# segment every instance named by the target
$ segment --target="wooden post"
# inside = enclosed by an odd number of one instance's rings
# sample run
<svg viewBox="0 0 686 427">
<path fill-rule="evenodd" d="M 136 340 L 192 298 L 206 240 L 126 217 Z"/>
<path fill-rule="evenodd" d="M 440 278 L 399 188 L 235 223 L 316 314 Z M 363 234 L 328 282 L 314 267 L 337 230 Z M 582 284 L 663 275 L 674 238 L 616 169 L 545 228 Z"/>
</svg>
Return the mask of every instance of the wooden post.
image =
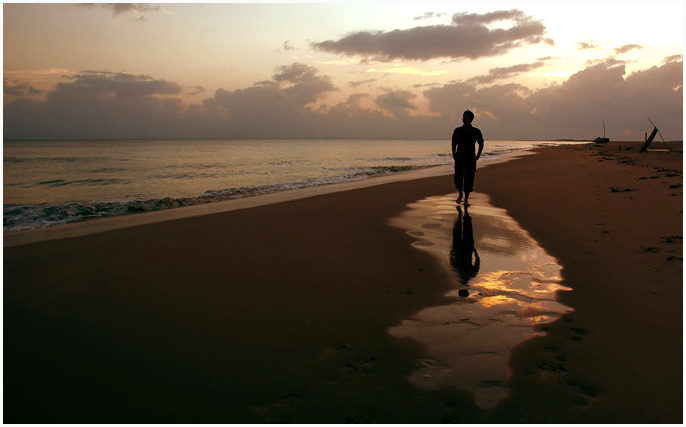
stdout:
<svg viewBox="0 0 686 427">
<path fill-rule="evenodd" d="M 657 127 L 654 127 L 654 128 L 650 136 L 646 138 L 645 142 L 641 148 L 640 147 L 639 153 L 643 153 L 643 152 L 647 151 L 648 146 L 651 144 L 656 135 L 657 135 L 658 131 Z"/>
</svg>

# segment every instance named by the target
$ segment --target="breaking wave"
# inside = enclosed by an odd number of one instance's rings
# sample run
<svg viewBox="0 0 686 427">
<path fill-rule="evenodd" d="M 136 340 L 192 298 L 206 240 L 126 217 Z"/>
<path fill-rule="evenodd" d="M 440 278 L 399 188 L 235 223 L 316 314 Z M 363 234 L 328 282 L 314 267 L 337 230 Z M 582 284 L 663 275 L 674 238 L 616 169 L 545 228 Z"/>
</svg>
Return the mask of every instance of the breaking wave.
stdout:
<svg viewBox="0 0 686 427">
<path fill-rule="evenodd" d="M 23 206 L 7 204 L 3 206 L 3 227 L 5 232 L 14 232 L 82 221 L 90 219 L 184 207 L 293 190 L 310 187 L 356 181 L 386 175 L 432 167 L 442 164 L 423 166 L 380 166 L 357 168 L 333 176 L 289 183 L 206 191 L 202 194 L 192 197 L 167 197 L 143 200 L 132 200 L 101 202 L 75 202 L 28 205 Z M 64 183 L 44 183 L 52 186 Z"/>
</svg>

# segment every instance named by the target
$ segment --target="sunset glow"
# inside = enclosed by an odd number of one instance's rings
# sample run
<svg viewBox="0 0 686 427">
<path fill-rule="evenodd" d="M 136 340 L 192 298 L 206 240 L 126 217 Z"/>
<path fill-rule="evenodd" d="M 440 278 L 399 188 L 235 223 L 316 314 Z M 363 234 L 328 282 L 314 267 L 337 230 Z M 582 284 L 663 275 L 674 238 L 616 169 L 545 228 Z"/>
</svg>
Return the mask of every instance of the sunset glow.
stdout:
<svg viewBox="0 0 686 427">
<path fill-rule="evenodd" d="M 3 8 L 4 36 L 4 138 L 134 138 L 331 137 L 363 138 L 368 136 L 361 123 L 375 122 L 374 134 L 392 138 L 444 138 L 450 131 L 455 113 L 468 108 L 489 112 L 480 124 L 492 139 L 594 138 L 604 118 L 611 136 L 640 140 L 649 126 L 647 116 L 656 121 L 667 139 L 681 140 L 683 124 L 683 6 L 679 3 L 544 4 L 540 3 L 381 3 L 356 3 L 112 4 L 5 4 Z M 85 110 L 94 119 L 83 126 Z M 236 110 L 251 110 L 249 120 Z M 118 115 L 118 127 L 107 118 Z"/>
</svg>

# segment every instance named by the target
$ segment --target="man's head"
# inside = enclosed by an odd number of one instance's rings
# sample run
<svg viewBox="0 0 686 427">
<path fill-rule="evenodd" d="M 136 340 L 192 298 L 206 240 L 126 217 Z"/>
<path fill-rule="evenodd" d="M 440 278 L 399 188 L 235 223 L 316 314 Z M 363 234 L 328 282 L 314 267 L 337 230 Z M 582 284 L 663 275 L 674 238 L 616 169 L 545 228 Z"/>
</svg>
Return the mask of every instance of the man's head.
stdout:
<svg viewBox="0 0 686 427">
<path fill-rule="evenodd" d="M 463 114 L 463 123 L 467 124 L 471 124 L 474 118 L 474 113 L 469 110 L 465 110 Z"/>
</svg>

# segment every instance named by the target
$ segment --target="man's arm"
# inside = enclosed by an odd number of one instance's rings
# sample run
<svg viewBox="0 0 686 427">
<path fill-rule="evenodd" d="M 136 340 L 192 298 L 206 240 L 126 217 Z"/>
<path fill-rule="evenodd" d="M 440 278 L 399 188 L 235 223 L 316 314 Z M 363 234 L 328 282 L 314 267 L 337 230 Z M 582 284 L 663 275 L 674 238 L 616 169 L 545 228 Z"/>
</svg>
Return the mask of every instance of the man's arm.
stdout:
<svg viewBox="0 0 686 427">
<path fill-rule="evenodd" d="M 482 141 L 477 141 L 477 142 L 479 145 L 478 152 L 475 160 L 478 160 L 480 157 L 482 153 L 484 146 L 484 142 Z"/>
<path fill-rule="evenodd" d="M 484 140 L 482 135 L 480 131 L 479 130 L 477 142 L 479 145 L 478 152 L 476 156 L 476 160 L 478 160 L 480 157 L 482 153 L 484 146 Z"/>
</svg>

